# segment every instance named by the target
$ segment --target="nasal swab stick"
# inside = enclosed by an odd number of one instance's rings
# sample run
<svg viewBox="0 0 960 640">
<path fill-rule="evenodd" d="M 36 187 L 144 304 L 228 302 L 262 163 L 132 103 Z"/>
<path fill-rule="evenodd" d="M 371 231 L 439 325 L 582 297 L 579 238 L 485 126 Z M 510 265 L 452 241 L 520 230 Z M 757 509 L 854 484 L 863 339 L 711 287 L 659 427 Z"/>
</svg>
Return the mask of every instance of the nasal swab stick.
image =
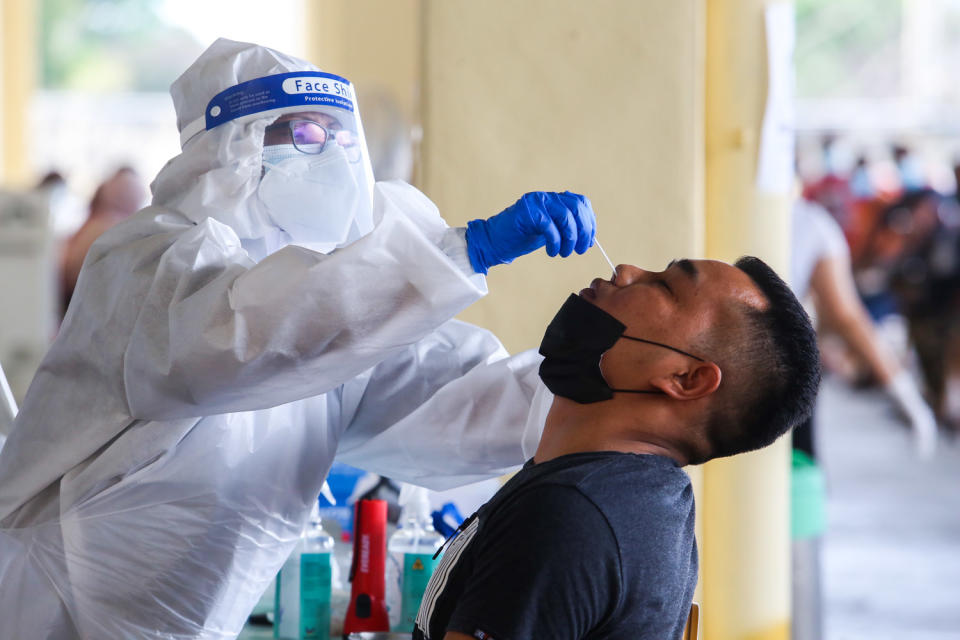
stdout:
<svg viewBox="0 0 960 640">
<path fill-rule="evenodd" d="M 610 259 L 600 243 L 598 238 L 595 237 L 594 240 L 595 244 L 601 253 L 603 257 L 609 265 L 615 277 L 617 273 L 616 268 Z"/>
</svg>

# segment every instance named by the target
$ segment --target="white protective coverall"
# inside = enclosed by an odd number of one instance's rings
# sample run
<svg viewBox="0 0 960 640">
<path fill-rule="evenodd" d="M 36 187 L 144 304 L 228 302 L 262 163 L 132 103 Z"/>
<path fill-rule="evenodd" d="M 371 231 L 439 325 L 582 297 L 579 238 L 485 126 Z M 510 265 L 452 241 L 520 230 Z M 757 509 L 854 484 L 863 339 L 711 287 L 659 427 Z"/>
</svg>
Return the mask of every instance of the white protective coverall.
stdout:
<svg viewBox="0 0 960 640">
<path fill-rule="evenodd" d="M 32 383 L 0 459 L 0 639 L 232 638 L 296 541 L 334 458 L 397 479 L 441 489 L 503 473 L 533 454 L 550 398 L 536 375 L 540 357 L 530 352 L 510 359 L 491 333 L 450 318 L 486 293 L 484 279 L 469 267 L 462 232 L 448 228 L 431 202 L 413 187 L 400 183 L 378 184 L 372 191 L 372 217 L 355 221 L 350 243 L 324 255 L 273 225 L 258 198 L 264 128 L 283 113 L 304 109 L 289 107 L 230 121 L 192 136 L 152 183 L 153 204 L 105 234 L 90 250 L 61 331 Z M 250 79 L 316 67 L 259 46 L 219 39 L 171 87 L 181 131 L 202 116 L 212 95 Z"/>
</svg>

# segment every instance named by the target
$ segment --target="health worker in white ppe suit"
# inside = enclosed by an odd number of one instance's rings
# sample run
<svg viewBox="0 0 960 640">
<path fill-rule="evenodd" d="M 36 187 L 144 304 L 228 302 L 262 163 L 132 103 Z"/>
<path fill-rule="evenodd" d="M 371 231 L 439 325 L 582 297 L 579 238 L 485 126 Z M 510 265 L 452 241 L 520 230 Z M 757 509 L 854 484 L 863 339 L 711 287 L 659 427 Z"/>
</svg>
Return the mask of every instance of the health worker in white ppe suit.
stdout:
<svg viewBox="0 0 960 640">
<path fill-rule="evenodd" d="M 248 613 L 292 548 L 334 458 L 398 479 L 439 489 L 503 473 L 533 455 L 545 409 L 534 353 L 509 358 L 489 332 L 451 319 L 485 293 L 485 270 L 546 245 L 549 254 L 584 253 L 594 241 L 594 215 L 586 198 L 570 193 L 530 193 L 494 217 L 451 230 L 425 195 L 405 183 L 373 184 L 351 83 L 297 59 L 254 45 L 219 39 L 171 86 L 184 150 L 164 167 L 153 184 L 153 204 L 105 234 L 90 249 L 62 329 L 34 379 L 0 459 L 0 639 L 232 638 L 239 632 Z"/>
</svg>

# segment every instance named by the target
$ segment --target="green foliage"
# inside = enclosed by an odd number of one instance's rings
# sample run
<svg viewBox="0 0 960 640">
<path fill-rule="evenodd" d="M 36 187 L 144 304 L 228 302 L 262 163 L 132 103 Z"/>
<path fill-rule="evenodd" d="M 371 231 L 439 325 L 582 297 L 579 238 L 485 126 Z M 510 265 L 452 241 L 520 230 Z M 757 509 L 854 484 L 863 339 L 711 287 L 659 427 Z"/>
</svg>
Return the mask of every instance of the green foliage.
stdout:
<svg viewBox="0 0 960 640">
<path fill-rule="evenodd" d="M 162 0 L 42 0 L 40 14 L 40 54 L 42 74 L 41 83 L 45 88 L 96 91 L 166 91 L 171 83 L 196 56 L 202 48 L 187 32 L 164 22 L 158 10 L 162 7 Z"/>
<path fill-rule="evenodd" d="M 882 97 L 896 94 L 900 86 L 900 36 L 902 24 L 902 0 L 796 0 L 796 22 L 797 44 L 796 53 L 797 97 Z"/>
</svg>

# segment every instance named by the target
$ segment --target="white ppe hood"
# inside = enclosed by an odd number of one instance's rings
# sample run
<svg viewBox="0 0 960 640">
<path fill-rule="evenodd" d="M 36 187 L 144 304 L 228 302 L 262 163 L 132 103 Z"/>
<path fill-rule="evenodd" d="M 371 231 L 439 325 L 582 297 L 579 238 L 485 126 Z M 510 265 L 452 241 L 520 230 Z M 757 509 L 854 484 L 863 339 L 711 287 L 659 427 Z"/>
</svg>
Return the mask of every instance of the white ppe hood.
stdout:
<svg viewBox="0 0 960 640">
<path fill-rule="evenodd" d="M 355 178 L 368 204 L 372 196 L 373 177 L 354 90 L 350 81 L 336 75 L 323 72 L 313 65 L 270 49 L 245 43 L 219 39 L 211 45 L 171 87 L 184 152 L 170 161 L 151 184 L 154 204 L 180 211 L 196 222 L 211 218 L 230 226 L 250 252 L 266 254 L 285 243 L 310 244 L 278 229 L 257 195 L 263 169 L 262 160 L 264 129 L 283 114 L 316 111 L 336 118 L 344 128 L 354 131 L 360 139 L 361 157 L 355 166 Z M 350 241 L 371 231 L 372 221 L 367 216 L 357 221 Z"/>
<path fill-rule="evenodd" d="M 304 110 L 302 105 L 275 107 L 209 126 L 204 112 L 216 96 L 244 82 L 280 74 L 317 70 L 309 64 L 262 47 L 218 39 L 173 85 L 172 92 L 184 141 L 183 152 L 167 164 L 153 183 L 153 204 L 101 236 L 88 253 L 65 321 L 27 392 L 7 442 L 0 450 L 0 640 L 100 638 L 176 639 L 236 637 L 246 617 L 294 545 L 334 459 L 401 480 L 441 489 L 505 473 L 533 454 L 550 397 L 537 378 L 538 355 L 530 352 L 509 358 L 495 336 L 452 317 L 486 293 L 485 280 L 470 268 L 462 231 L 448 227 L 428 198 L 404 182 L 377 184 L 370 194 L 369 162 L 363 154 L 361 188 L 370 205 L 368 220 L 352 220 L 353 237 L 330 252 L 317 251 L 274 223 L 258 201 L 264 128 L 281 114 Z M 349 119 L 341 106 L 320 105 L 340 118 Z M 363 135 L 356 109 L 351 124 Z"/>
</svg>

